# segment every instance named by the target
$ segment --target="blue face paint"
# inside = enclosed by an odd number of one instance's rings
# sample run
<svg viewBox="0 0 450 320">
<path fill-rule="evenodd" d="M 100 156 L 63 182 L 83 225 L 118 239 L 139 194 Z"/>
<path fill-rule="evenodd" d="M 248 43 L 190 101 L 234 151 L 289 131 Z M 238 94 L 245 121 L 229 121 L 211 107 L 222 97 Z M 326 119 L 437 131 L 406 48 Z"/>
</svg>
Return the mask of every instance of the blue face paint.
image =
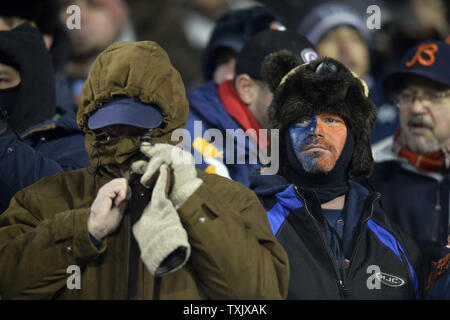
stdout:
<svg viewBox="0 0 450 320">
<path fill-rule="evenodd" d="M 312 171 L 317 165 L 317 155 L 314 153 L 309 153 L 300 157 L 300 153 L 302 150 L 305 144 L 310 144 L 311 140 L 310 136 L 315 132 L 319 115 L 313 116 L 306 116 L 302 118 L 300 122 L 293 125 L 289 127 L 289 135 L 291 140 L 291 144 L 294 152 L 297 158 L 304 168 L 305 171 Z"/>
</svg>

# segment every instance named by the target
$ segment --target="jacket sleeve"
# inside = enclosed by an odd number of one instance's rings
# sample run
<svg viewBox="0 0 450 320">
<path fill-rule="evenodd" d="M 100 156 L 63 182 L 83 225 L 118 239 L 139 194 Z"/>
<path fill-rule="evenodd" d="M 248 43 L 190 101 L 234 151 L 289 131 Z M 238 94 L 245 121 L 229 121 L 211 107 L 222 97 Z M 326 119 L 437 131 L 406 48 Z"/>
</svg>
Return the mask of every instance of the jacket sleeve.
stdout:
<svg viewBox="0 0 450 320">
<path fill-rule="evenodd" d="M 98 249 L 90 241 L 87 226 L 87 221 L 90 210 L 87 208 L 63 211 L 55 215 L 50 219 L 39 219 L 40 213 L 35 207 L 26 205 L 27 201 L 23 192 L 19 192 L 12 200 L 9 208 L 0 217 L 0 294 L 3 299 L 50 299 L 61 289 L 66 286 L 67 280 L 70 275 L 67 270 L 69 266 L 77 265 L 81 268 L 91 259 L 106 250 L 105 240 Z"/>
<path fill-rule="evenodd" d="M 9 201 L 15 193 L 27 186 L 30 185 L 44 177 L 53 175 L 63 170 L 59 164 L 55 161 L 46 157 L 26 143 L 22 141 L 14 135 L 0 137 L 0 182 L 1 186 L 0 207 L 0 212 L 8 207 Z"/>
<path fill-rule="evenodd" d="M 287 254 L 272 234 L 265 210 L 260 203 L 255 194 L 241 185 L 220 177 L 221 181 L 215 183 L 222 187 L 223 192 L 217 192 L 206 180 L 178 211 L 187 231 L 192 250 L 190 262 L 200 280 L 200 285 L 209 299 L 283 299 L 287 296 L 289 269 Z M 227 196 L 227 186 L 232 185 L 232 196 Z"/>
</svg>

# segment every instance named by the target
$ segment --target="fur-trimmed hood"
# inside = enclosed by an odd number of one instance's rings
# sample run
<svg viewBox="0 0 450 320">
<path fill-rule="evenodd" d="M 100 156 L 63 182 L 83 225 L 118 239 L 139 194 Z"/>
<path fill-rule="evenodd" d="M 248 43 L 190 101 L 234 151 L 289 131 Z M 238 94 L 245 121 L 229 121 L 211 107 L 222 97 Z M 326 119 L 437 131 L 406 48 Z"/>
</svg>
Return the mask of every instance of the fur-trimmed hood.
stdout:
<svg viewBox="0 0 450 320">
<path fill-rule="evenodd" d="M 261 73 L 264 80 L 268 83 L 275 96 L 269 108 L 270 124 L 270 129 L 280 129 L 280 137 L 284 137 L 285 130 L 303 115 L 311 115 L 321 113 L 328 113 L 340 115 L 351 129 L 355 144 L 351 162 L 350 177 L 354 178 L 371 175 L 373 167 L 373 159 L 371 151 L 370 132 L 376 121 L 376 107 L 368 97 L 368 89 L 364 82 L 342 64 L 332 58 L 324 57 L 303 65 L 299 58 L 284 50 L 266 57 L 262 65 Z M 285 149 L 286 145 L 280 140 L 280 155 L 281 171 L 283 171 L 283 165 L 288 163 Z"/>
</svg>

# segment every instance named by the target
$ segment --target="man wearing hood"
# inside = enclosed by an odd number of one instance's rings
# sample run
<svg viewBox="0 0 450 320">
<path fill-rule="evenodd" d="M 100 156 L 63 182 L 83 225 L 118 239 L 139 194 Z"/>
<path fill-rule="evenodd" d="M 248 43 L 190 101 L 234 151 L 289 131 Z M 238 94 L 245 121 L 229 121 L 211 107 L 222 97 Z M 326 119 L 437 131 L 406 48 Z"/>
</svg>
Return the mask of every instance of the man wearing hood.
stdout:
<svg viewBox="0 0 450 320">
<path fill-rule="evenodd" d="M 26 24 L 21 25 L 10 31 L 0 31 L 0 163 L 0 214 L 8 207 L 10 199 L 16 192 L 46 176 L 52 175 L 61 171 L 80 168 L 88 165 L 88 156 L 84 147 L 84 134 L 76 125 L 75 115 L 68 113 L 62 116 L 58 114 L 55 102 L 55 87 L 51 59 L 40 33 L 34 28 Z"/>
<path fill-rule="evenodd" d="M 287 256 L 272 234 L 264 210 L 253 193 L 231 180 L 195 170 L 192 155 L 173 145 L 182 141 L 173 141 L 172 134 L 176 129 L 182 129 L 187 119 L 188 105 L 181 77 L 171 64 L 165 51 L 155 43 L 148 42 L 122 42 L 111 45 L 95 60 L 82 92 L 82 99 L 77 115 L 78 124 L 86 133 L 86 147 L 91 156 L 89 168 L 66 172 L 44 179 L 17 194 L 8 209 L 0 218 L 0 293 L 4 298 L 75 299 L 275 299 L 286 297 L 288 277 Z M 67 270 L 71 265 L 82 269 L 78 289 L 69 290 Z"/>
<path fill-rule="evenodd" d="M 368 97 L 368 87 L 341 63 L 331 58 L 324 58 L 302 65 L 298 58 L 285 51 L 267 56 L 262 67 L 262 74 L 274 92 L 274 98 L 269 110 L 271 128 L 280 130 L 280 175 L 256 175 L 251 177 L 251 186 L 266 208 L 272 231 L 288 253 L 290 265 L 289 299 L 413 299 L 422 297 L 423 282 L 420 250 L 407 235 L 389 221 L 379 204 L 380 194 L 368 190 L 352 179 L 371 174 L 373 163 L 370 147 L 370 131 L 376 118 L 375 107 Z"/>
</svg>

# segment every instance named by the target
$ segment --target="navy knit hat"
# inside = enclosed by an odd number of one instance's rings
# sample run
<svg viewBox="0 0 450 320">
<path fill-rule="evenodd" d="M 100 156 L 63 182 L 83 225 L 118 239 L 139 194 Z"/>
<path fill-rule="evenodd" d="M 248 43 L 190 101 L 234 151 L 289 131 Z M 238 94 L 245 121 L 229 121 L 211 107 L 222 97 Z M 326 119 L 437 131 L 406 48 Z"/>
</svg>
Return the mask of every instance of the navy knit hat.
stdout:
<svg viewBox="0 0 450 320">
<path fill-rule="evenodd" d="M 439 41 L 427 41 L 419 44 L 407 51 L 401 62 L 400 67 L 384 79 L 383 86 L 390 93 L 400 88 L 403 79 L 409 75 L 415 75 L 424 77 L 433 81 L 450 87 L 450 44 Z"/>
<path fill-rule="evenodd" d="M 203 73 L 206 81 L 211 81 L 215 66 L 214 56 L 216 51 L 220 48 L 226 47 L 237 53 L 241 50 L 244 45 L 252 36 L 261 31 L 269 29 L 274 21 L 283 24 L 280 18 L 276 16 L 266 8 L 259 6 L 249 8 L 237 10 L 231 10 L 218 19 L 209 41 L 203 53 Z"/>
<path fill-rule="evenodd" d="M 261 73 L 261 66 L 265 57 L 269 54 L 283 50 L 287 50 L 299 56 L 302 63 L 307 63 L 318 58 L 319 56 L 314 47 L 305 37 L 295 32 L 270 30 L 265 30 L 256 35 L 247 42 L 238 55 L 236 62 L 235 71 L 235 75 L 246 74 L 256 80 L 262 80 Z"/>
<path fill-rule="evenodd" d="M 336 2 L 327 2 L 312 9 L 300 23 L 297 29 L 299 33 L 305 36 L 315 45 L 330 31 L 336 27 L 345 26 L 349 26 L 357 30 L 368 45 L 371 46 L 371 40 L 369 31 L 362 18 L 349 6 Z"/>
</svg>

